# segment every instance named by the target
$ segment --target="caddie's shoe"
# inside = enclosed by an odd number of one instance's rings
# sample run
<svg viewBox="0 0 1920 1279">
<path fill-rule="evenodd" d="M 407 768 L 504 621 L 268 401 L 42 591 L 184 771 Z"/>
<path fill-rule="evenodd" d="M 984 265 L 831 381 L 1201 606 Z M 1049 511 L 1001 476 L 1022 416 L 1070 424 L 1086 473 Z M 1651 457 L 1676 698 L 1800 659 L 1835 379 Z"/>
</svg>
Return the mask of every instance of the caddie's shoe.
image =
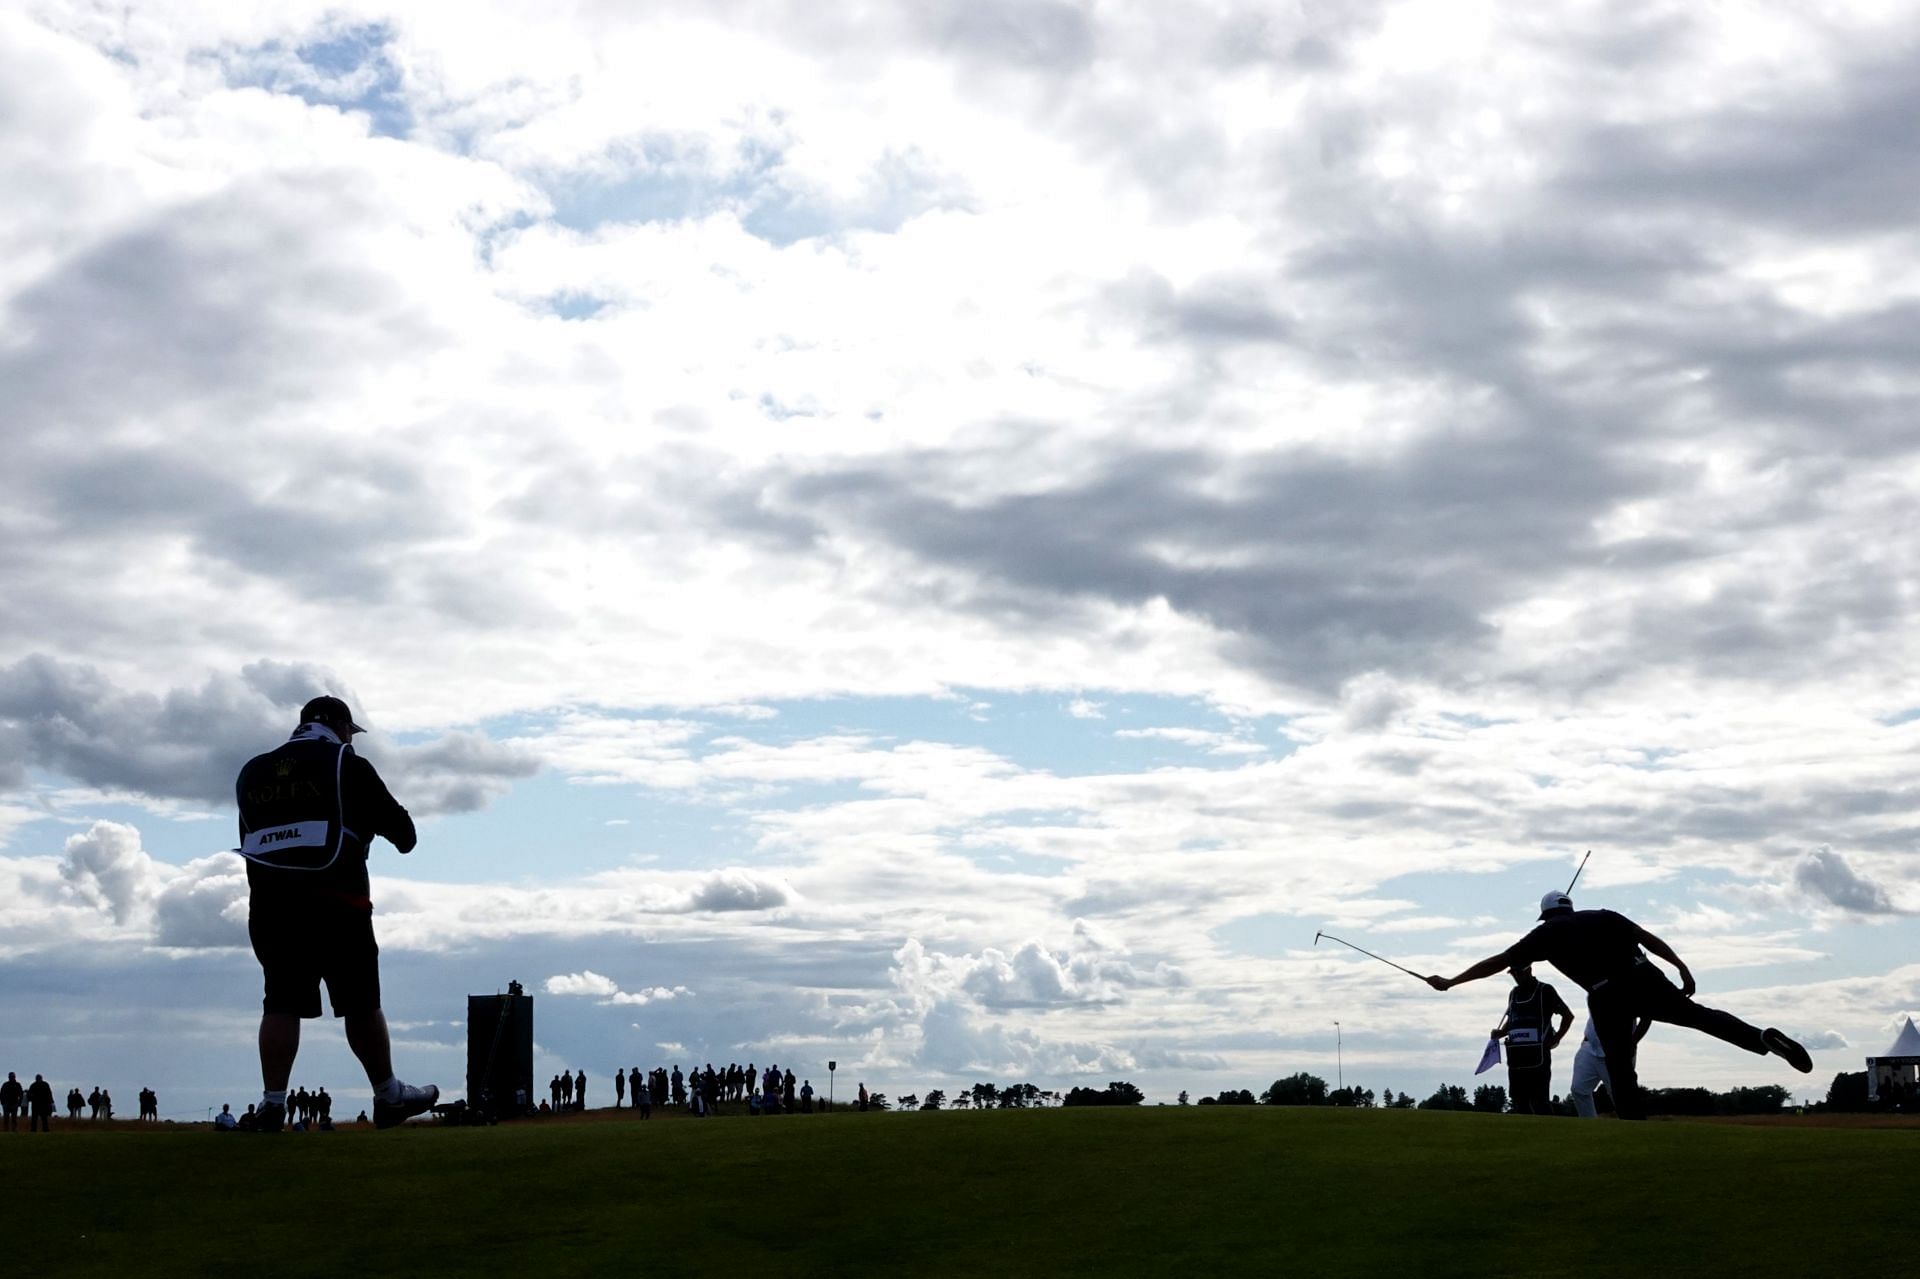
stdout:
<svg viewBox="0 0 1920 1279">
<path fill-rule="evenodd" d="M 255 1131 L 277 1133 L 281 1131 L 285 1120 L 285 1105 L 263 1102 L 257 1108 L 255 1114 Z"/>
<path fill-rule="evenodd" d="M 1770 1053 L 1780 1056 L 1801 1073 L 1811 1073 L 1813 1061 L 1805 1047 L 1775 1028 L 1766 1028 L 1762 1035 L 1763 1043 Z"/>
<path fill-rule="evenodd" d="M 384 1129 L 396 1126 L 415 1116 L 425 1112 L 437 1103 L 439 1092 L 437 1085 L 417 1086 L 401 1084 L 399 1098 L 391 1103 L 376 1097 L 374 1107 L 374 1120 L 376 1128 Z"/>
</svg>

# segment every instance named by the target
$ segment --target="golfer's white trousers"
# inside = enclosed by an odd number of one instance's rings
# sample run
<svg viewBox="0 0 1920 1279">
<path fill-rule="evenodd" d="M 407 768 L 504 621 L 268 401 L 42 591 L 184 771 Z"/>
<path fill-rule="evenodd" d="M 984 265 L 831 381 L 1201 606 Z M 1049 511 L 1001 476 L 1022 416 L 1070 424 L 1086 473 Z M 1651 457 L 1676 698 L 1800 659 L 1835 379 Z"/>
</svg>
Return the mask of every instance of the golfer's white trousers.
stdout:
<svg viewBox="0 0 1920 1279">
<path fill-rule="evenodd" d="M 1606 1085 L 1611 1095 L 1612 1088 L 1604 1055 L 1594 1052 L 1584 1040 L 1574 1058 L 1570 1087 L 1570 1096 L 1579 1118 L 1597 1118 L 1594 1094 L 1597 1086 Z"/>
</svg>

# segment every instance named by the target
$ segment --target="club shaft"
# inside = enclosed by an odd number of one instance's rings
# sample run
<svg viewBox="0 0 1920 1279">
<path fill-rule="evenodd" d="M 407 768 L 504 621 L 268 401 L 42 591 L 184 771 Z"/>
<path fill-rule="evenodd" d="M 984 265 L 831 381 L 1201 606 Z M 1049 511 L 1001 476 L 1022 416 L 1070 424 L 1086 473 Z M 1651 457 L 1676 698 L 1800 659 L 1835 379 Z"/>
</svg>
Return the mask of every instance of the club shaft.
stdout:
<svg viewBox="0 0 1920 1279">
<path fill-rule="evenodd" d="M 1424 976 L 1355 944 L 1330 934 L 1320 933 L 1316 936 L 1336 942 L 1407 974 L 1424 980 Z"/>
<path fill-rule="evenodd" d="M 1578 880 L 1583 872 L 1586 864 L 1591 855 L 1591 851 L 1589 848 L 1584 856 L 1568 888 L 1567 893 L 1570 896 Z"/>
</svg>

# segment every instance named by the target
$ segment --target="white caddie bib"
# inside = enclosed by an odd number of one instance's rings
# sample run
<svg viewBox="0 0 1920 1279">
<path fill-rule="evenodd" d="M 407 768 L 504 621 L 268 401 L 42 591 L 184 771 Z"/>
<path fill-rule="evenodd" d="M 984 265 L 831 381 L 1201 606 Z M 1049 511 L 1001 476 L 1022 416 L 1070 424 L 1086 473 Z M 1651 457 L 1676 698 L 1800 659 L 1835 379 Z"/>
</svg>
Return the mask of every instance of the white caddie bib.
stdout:
<svg viewBox="0 0 1920 1279">
<path fill-rule="evenodd" d="M 284 849 L 315 847 L 326 847 L 332 840 L 331 823 L 322 820 L 293 823 L 250 832 L 244 838 L 241 851 L 245 856 L 256 857 Z"/>
</svg>

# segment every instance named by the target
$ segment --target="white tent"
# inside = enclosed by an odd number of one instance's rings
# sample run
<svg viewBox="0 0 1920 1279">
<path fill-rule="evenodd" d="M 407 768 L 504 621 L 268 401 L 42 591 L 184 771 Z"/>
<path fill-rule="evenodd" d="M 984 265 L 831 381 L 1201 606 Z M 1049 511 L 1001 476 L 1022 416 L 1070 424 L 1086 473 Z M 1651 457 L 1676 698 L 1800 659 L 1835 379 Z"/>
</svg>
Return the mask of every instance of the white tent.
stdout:
<svg viewBox="0 0 1920 1279">
<path fill-rule="evenodd" d="M 1879 1100 L 1882 1088 L 1904 1085 L 1910 1098 L 1915 1088 L 1920 1086 L 1920 1029 L 1910 1015 L 1893 1044 L 1881 1055 L 1866 1058 L 1868 1092 L 1870 1099 Z"/>
</svg>

